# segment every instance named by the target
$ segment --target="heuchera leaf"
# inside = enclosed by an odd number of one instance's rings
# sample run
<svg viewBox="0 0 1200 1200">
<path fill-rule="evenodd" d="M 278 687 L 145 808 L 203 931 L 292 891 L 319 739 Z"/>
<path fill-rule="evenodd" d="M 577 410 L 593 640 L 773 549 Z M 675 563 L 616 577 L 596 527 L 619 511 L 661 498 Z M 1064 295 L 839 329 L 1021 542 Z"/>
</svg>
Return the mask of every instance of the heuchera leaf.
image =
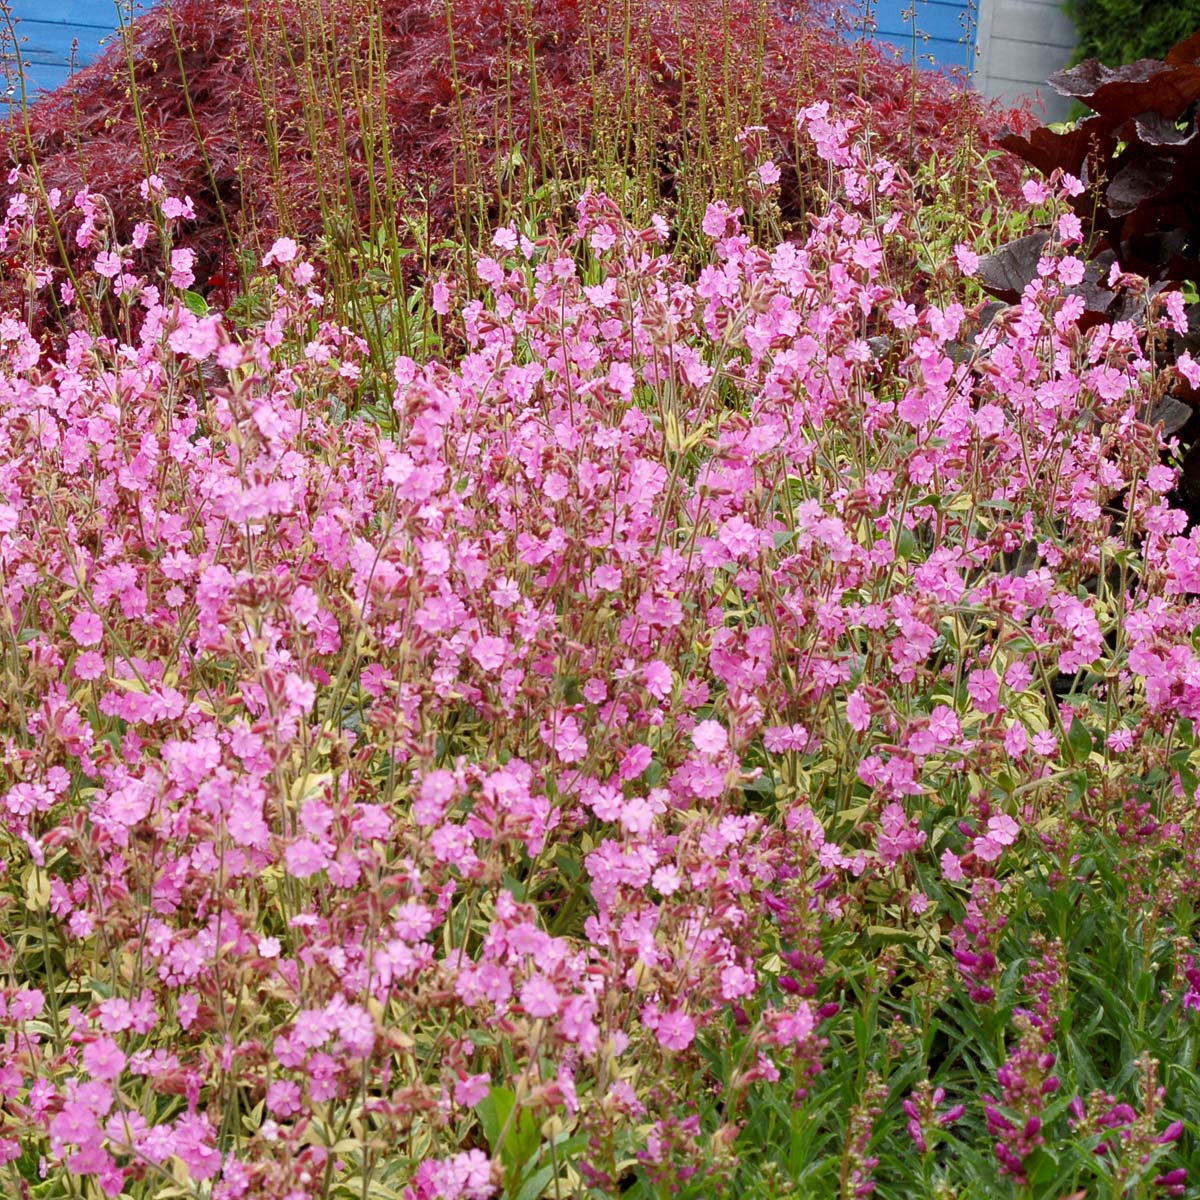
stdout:
<svg viewBox="0 0 1200 1200">
<path fill-rule="evenodd" d="M 1037 264 L 1049 239 L 1049 233 L 1039 232 L 1021 237 L 1005 245 L 995 252 L 980 259 L 978 267 L 978 280 L 987 291 L 1010 304 L 1017 302 L 1025 286 L 1037 276 Z"/>
<path fill-rule="evenodd" d="M 1174 178 L 1174 166 L 1168 159 L 1139 157 L 1120 167 L 1108 185 L 1107 198 L 1110 212 L 1115 216 L 1129 215 L 1145 201 L 1162 194 Z"/>
</svg>

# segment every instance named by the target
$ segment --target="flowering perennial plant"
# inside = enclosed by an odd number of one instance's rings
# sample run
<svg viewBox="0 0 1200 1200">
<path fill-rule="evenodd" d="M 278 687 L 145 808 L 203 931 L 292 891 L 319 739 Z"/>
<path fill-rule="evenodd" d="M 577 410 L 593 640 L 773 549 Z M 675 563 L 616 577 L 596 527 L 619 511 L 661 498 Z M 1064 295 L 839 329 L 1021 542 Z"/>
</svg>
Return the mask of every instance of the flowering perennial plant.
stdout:
<svg viewBox="0 0 1200 1200">
<path fill-rule="evenodd" d="M 895 1184 L 898 1154 L 977 1145 L 994 1177 L 1044 1187 L 1119 1167 L 1164 1195 L 1186 1186 L 1173 1078 L 1125 1121 L 1119 1070 L 1102 1062 L 1103 1029 L 1079 1050 L 1064 1016 L 1072 959 L 1119 888 L 1145 978 L 1136 1027 L 1166 1043 L 1196 1017 L 1191 909 L 1200 844 L 1191 727 L 1200 712 L 1196 622 L 1200 539 L 1163 500 L 1174 479 L 1144 412 L 1162 381 L 1144 347 L 1166 312 L 1149 296 L 1144 323 L 1078 329 L 1063 291 L 1077 264 L 1065 239 L 1049 243 L 1041 277 L 985 330 L 960 300 L 915 301 L 899 269 L 919 218 L 908 179 L 822 104 L 799 119 L 828 168 L 831 194 L 804 239 L 764 250 L 743 232 L 737 207 L 710 205 L 711 262 L 693 279 L 667 253 L 662 219 L 636 227 L 605 195 L 583 194 L 573 230 L 502 227 L 473 266 L 490 297 L 454 308 L 454 278 L 436 296 L 466 347 L 457 362 L 397 360 L 387 419 L 363 420 L 363 340 L 327 318 L 320 269 L 291 238 L 276 240 L 262 267 L 275 280 L 270 314 L 244 329 L 183 300 L 192 261 L 167 246 L 161 280 L 135 275 L 92 193 L 70 197 L 93 268 L 78 280 L 110 332 L 70 331 L 61 353 L 44 349 L 15 312 L 0 322 L 0 723 L 5 934 L 0 946 L 0 1160 L 18 1188 L 69 1178 L 88 1195 L 304 1198 L 378 1194 L 426 1200 L 607 1194 L 632 1186 L 712 1195 L 792 1138 L 773 1170 L 801 1170 L 804 1145 L 828 1146 L 827 1194 L 864 1195 Z M 44 200 L 17 177 L 0 235 L 19 252 Z M 148 219 L 169 233 L 190 205 L 148 180 Z M 996 1097 L 970 1082 L 975 1061 L 990 1070 Z M 1057 938 L 1030 936 L 1029 905 Z M 85 298 L 54 275 L 67 307 Z"/>
</svg>

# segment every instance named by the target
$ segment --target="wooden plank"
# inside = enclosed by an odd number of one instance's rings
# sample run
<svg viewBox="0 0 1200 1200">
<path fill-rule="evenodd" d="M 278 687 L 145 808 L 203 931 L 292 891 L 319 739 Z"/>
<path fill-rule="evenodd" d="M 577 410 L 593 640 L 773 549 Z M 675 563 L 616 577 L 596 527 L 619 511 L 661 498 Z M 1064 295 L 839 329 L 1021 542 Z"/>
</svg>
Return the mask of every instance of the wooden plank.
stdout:
<svg viewBox="0 0 1200 1200">
<path fill-rule="evenodd" d="M 20 52 L 25 71 L 27 92 L 31 95 L 40 90 L 53 90 L 66 81 L 72 61 L 77 69 L 86 66 L 100 56 L 104 40 L 112 38 L 122 22 L 129 19 L 130 9 L 123 0 L 102 0 L 10 0 L 18 36 L 21 40 Z M 153 4 L 155 0 L 138 1 L 132 11 L 135 17 Z"/>
<path fill-rule="evenodd" d="M 989 79 L 1022 80 L 1033 87 L 1041 87 L 1049 76 L 1064 67 L 1071 57 L 1072 48 L 1014 40 L 1004 37 L 994 36 L 990 45 L 989 60 Z"/>
<path fill-rule="evenodd" d="M 916 45 L 916 57 L 920 65 L 929 66 L 931 58 L 936 66 L 947 68 L 959 67 L 969 69 L 972 48 L 965 40 L 953 41 L 946 39 L 918 39 Z M 886 35 L 878 32 L 875 39 L 894 46 L 901 52 L 905 60 L 911 60 L 913 48 L 911 34 Z"/>
<path fill-rule="evenodd" d="M 39 64 L 26 72 L 26 95 L 32 101 L 40 91 L 53 91 L 67 82 L 71 72 L 67 67 L 54 64 Z M 5 111 L 2 106 L 9 103 L 19 105 L 21 101 L 19 87 L 14 83 L 11 97 L 0 94 L 0 118 Z"/>
<path fill-rule="evenodd" d="M 128 18 L 128 8 L 122 3 L 119 9 L 115 0 L 12 0 L 13 16 L 23 21 L 35 20 L 101 28 L 107 31 L 112 31 Z M 137 6 L 134 15 L 141 9 Z"/>
<path fill-rule="evenodd" d="M 21 23 L 20 32 L 25 41 L 19 47 L 22 60 L 28 62 L 52 62 L 66 65 L 71 61 L 73 49 L 76 65 L 84 65 L 99 56 L 101 39 L 111 35 L 112 31 L 100 29 L 33 21 Z"/>
<path fill-rule="evenodd" d="M 1060 46 L 1073 50 L 1077 42 L 1076 31 L 1069 17 L 1057 6 L 1044 4 L 1037 0 L 993 0 L 992 36 L 1022 42 Z"/>
<path fill-rule="evenodd" d="M 875 17 L 877 35 L 890 41 L 898 37 L 911 37 L 914 25 L 919 34 L 940 41 L 956 42 L 967 37 L 967 23 L 971 13 L 966 5 L 942 3 L 919 2 L 905 5 L 881 6 Z"/>
</svg>

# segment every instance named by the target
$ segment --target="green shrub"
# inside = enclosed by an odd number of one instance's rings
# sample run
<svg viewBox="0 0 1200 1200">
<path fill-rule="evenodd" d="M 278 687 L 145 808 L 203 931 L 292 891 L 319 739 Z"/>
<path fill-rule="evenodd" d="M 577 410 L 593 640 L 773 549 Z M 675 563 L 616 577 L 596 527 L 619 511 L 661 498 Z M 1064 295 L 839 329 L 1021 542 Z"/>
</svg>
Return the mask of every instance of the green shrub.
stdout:
<svg viewBox="0 0 1200 1200">
<path fill-rule="evenodd" d="M 1173 45 L 1200 29 L 1200 0 L 1065 0 L 1064 7 L 1075 23 L 1079 40 L 1073 59 L 1075 63 L 1094 57 L 1113 68 L 1143 58 L 1162 58 Z"/>
</svg>

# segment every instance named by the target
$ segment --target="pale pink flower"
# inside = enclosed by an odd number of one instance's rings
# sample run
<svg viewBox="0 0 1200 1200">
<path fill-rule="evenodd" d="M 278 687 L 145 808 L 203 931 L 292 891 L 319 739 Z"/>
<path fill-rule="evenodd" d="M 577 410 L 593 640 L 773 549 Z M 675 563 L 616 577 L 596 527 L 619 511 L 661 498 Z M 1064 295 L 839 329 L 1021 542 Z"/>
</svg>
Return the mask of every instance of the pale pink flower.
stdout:
<svg viewBox="0 0 1200 1200">
<path fill-rule="evenodd" d="M 189 248 L 179 248 L 172 251 L 170 262 L 171 268 L 170 281 L 172 285 L 178 288 L 190 288 L 194 280 L 195 252 Z"/>
<path fill-rule="evenodd" d="M 724 752 L 728 745 L 728 734 L 720 722 L 710 719 L 699 722 L 692 732 L 692 741 L 695 748 L 701 753 L 711 758 L 719 755 Z"/>
<path fill-rule="evenodd" d="M 977 272 L 979 264 L 979 256 L 966 243 L 960 243 L 955 246 L 953 251 L 956 264 L 963 275 L 968 277 L 972 276 Z"/>
<path fill-rule="evenodd" d="M 277 263 L 281 265 L 291 262 L 296 259 L 299 249 L 295 240 L 285 236 L 275 240 L 271 247 L 264 256 L 262 263 L 264 267 Z"/>
<path fill-rule="evenodd" d="M 125 1066 L 125 1056 L 113 1038 L 106 1036 L 84 1046 L 83 1063 L 85 1068 L 92 1077 L 103 1082 L 110 1082 L 119 1077 Z"/>
<path fill-rule="evenodd" d="M 551 981 L 545 975 L 536 974 L 522 986 L 520 993 L 521 1004 L 529 1015 L 536 1018 L 545 1018 L 557 1015 L 561 1002 L 561 997 Z"/>
</svg>

